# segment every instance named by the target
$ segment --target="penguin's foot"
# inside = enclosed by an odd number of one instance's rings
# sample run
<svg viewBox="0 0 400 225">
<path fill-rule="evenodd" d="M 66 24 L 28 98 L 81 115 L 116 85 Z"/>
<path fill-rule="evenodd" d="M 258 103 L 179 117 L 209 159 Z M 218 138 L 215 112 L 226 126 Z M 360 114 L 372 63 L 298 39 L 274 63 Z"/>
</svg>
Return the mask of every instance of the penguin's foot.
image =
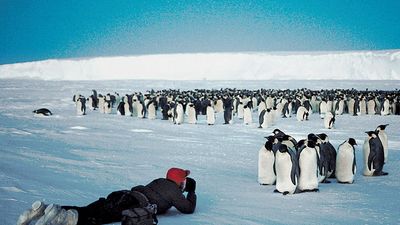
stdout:
<svg viewBox="0 0 400 225">
<path fill-rule="evenodd" d="M 277 193 L 281 193 L 276 189 L 272 192 Z"/>
<path fill-rule="evenodd" d="M 281 194 L 285 195 L 290 194 L 288 193 L 290 192 L 286 191 Z"/>
<path fill-rule="evenodd" d="M 385 176 L 389 174 L 387 172 L 379 171 L 375 171 L 373 174 L 373 176 Z"/>
</svg>

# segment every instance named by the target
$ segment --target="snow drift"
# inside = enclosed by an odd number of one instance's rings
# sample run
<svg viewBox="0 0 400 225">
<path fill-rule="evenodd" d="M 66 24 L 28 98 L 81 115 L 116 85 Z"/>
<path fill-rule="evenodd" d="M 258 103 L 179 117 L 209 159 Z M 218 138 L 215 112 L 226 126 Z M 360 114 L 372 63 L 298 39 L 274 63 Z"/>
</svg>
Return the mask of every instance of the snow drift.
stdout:
<svg viewBox="0 0 400 225">
<path fill-rule="evenodd" d="M 390 51 L 329 52 L 265 53 L 206 53 L 149 55 L 114 57 L 103 57 L 79 59 L 55 59 L 32 62 L 0 65 L 0 78 L 32 78 L 48 80 L 104 80 L 137 79 L 192 80 L 202 80 L 206 79 L 215 80 L 242 80 L 246 79 L 259 80 L 279 79 L 284 80 L 294 79 L 301 80 L 333 79 L 338 80 L 348 80 L 352 79 L 363 80 L 400 80 L 400 49 Z"/>
</svg>

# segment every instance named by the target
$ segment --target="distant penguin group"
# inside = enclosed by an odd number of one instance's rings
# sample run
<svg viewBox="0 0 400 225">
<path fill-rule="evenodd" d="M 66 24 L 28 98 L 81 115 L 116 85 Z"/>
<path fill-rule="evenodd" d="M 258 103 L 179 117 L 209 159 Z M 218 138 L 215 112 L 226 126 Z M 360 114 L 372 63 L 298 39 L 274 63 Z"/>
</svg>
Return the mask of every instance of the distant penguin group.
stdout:
<svg viewBox="0 0 400 225">
<path fill-rule="evenodd" d="M 315 113 L 323 120 L 322 126 L 327 129 L 336 129 L 335 123 L 342 114 L 349 114 L 354 116 L 367 115 L 400 115 L 400 91 L 385 91 L 381 90 L 371 91 L 360 91 L 353 89 L 311 90 L 306 88 L 293 90 L 260 89 L 256 90 L 227 88 L 218 90 L 197 89 L 184 91 L 175 89 L 153 90 L 143 92 L 136 92 L 120 97 L 118 93 L 103 95 L 92 89 L 92 93 L 87 99 L 78 93 L 73 97 L 77 115 L 87 115 L 86 105 L 91 110 L 106 114 L 116 114 L 124 116 L 140 118 L 152 120 L 159 119 L 171 121 L 175 124 L 202 124 L 213 125 L 217 123 L 217 118 L 223 119 L 223 124 L 231 124 L 239 120 L 242 124 L 251 126 L 258 122 L 258 127 L 264 129 L 274 126 L 279 123 L 278 118 L 291 118 L 293 114 L 298 121 L 306 121 L 314 119 L 311 115 Z"/>
</svg>

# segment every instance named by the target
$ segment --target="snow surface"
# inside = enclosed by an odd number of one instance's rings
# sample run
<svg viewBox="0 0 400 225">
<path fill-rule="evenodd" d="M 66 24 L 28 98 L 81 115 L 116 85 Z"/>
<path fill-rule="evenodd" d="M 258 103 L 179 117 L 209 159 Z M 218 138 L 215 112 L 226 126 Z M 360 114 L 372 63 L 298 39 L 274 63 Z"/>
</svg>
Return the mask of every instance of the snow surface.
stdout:
<svg viewBox="0 0 400 225">
<path fill-rule="evenodd" d="M 114 114 L 108 115 L 88 110 L 87 116 L 76 116 L 72 96 L 77 93 L 88 96 L 93 88 L 103 94 L 117 92 L 122 94 L 151 89 L 178 88 L 185 90 L 200 88 L 241 88 L 256 89 L 260 88 L 291 89 L 304 87 L 316 90 L 323 88 L 344 88 L 393 90 L 399 87 L 399 81 L 138 81 L 134 80 L 120 81 L 64 81 L 14 80 L 2 79 L 0 83 L 0 224 L 15 224 L 19 215 L 36 200 L 64 205 L 85 205 L 116 190 L 129 189 L 133 186 L 147 183 L 156 178 L 164 176 L 167 169 L 176 166 L 192 170 L 191 176 L 197 180 L 198 203 L 195 213 L 190 215 L 180 214 L 174 209 L 159 217 L 160 224 L 345 224 L 400 224 L 400 179 L 400 117 L 392 115 L 387 116 L 369 115 L 355 117 L 348 115 L 337 116 L 336 129 L 326 130 L 318 115 L 312 114 L 309 121 L 298 122 L 295 117 L 278 120 L 276 126 L 266 129 L 257 129 L 257 122 L 247 126 L 235 117 L 233 125 L 223 125 L 223 116 L 217 113 L 217 123 L 213 126 L 206 125 L 205 116 L 200 116 L 199 124 L 173 125 L 170 121 L 141 119 Z M 334 180 L 329 184 L 320 184 L 318 193 L 306 193 L 284 196 L 273 192 L 275 186 L 260 186 L 257 182 L 257 153 L 265 141 L 264 136 L 271 134 L 273 128 L 278 128 L 298 139 L 305 138 L 308 133 L 326 132 L 335 147 L 351 136 L 357 140 L 356 154 L 358 166 L 354 184 L 339 184 Z M 383 169 L 390 174 L 384 177 L 362 177 L 362 145 L 366 135 L 364 131 L 375 129 L 379 124 L 391 124 L 386 128 L 389 139 L 389 160 Z M 49 117 L 35 117 L 31 111 L 43 107 L 49 108 L 55 115 Z"/>
<path fill-rule="evenodd" d="M 182 80 L 230 80 L 234 79 L 239 80 L 294 79 L 301 80 L 330 79 L 341 80 L 345 79 L 374 80 L 400 80 L 400 50 L 390 50 L 391 51 L 325 52 L 287 52 L 265 53 L 260 52 L 248 53 L 199 53 L 177 54 L 148 55 L 75 59 L 55 59 L 33 62 L 0 65 L 0 78 L 36 78 L 48 80 L 104 80 L 127 79 L 153 79 Z"/>
</svg>

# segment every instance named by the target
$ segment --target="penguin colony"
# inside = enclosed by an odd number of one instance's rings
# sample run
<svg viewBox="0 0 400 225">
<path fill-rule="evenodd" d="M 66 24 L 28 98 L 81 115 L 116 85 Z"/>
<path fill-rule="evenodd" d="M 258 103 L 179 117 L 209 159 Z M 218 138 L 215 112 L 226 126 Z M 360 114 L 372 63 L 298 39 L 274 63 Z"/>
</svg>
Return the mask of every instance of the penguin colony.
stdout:
<svg viewBox="0 0 400 225">
<path fill-rule="evenodd" d="M 169 89 L 157 91 L 152 90 L 144 93 L 138 92 L 121 96 L 117 93 L 104 95 L 98 94 L 96 90 L 92 90 L 93 94 L 86 98 L 79 94 L 74 95 L 73 100 L 75 102 L 77 115 L 86 115 L 86 102 L 91 110 L 98 110 L 102 113 L 109 114 L 115 112 L 120 115 L 152 119 L 158 118 L 156 113 L 161 113 L 162 120 L 169 120 L 178 125 L 184 123 L 196 124 L 199 115 L 206 115 L 208 125 L 215 124 L 215 116 L 223 112 L 224 124 L 231 124 L 234 117 L 243 120 L 243 124 L 250 125 L 258 119 L 258 128 L 268 128 L 275 124 L 278 118 L 287 118 L 295 115 L 298 121 L 307 121 L 311 113 L 318 113 L 323 122 L 325 128 L 329 129 L 334 128 L 334 123 L 338 115 L 349 114 L 354 116 L 363 115 L 400 115 L 400 91 L 360 91 L 353 89 L 343 89 L 314 91 L 307 89 L 285 90 L 264 89 L 254 90 L 225 89 L 215 90 L 198 89 L 186 91 Z M 257 112 L 258 118 L 253 118 L 252 112 Z"/>
<path fill-rule="evenodd" d="M 295 116 L 298 121 L 307 121 L 310 114 L 317 113 L 322 120 L 325 128 L 332 129 L 337 116 L 348 114 L 353 116 L 366 115 L 400 115 L 400 91 L 358 91 L 354 89 L 348 90 L 341 89 L 313 91 L 308 89 L 286 90 L 261 89 L 255 91 L 232 89 L 209 90 L 197 89 L 190 91 L 184 91 L 168 89 L 159 91 L 150 90 L 145 93 L 137 92 L 125 95 L 121 97 L 118 93 L 102 95 L 93 90 L 93 94 L 86 98 L 79 94 L 74 95 L 73 100 L 75 102 L 77 115 L 86 115 L 86 101 L 90 110 L 97 110 L 101 113 L 109 114 L 116 110 L 117 115 L 142 118 L 167 120 L 179 125 L 184 123 L 196 124 L 200 115 L 205 115 L 207 124 L 214 125 L 216 116 L 223 115 L 225 124 L 231 124 L 235 116 L 245 125 L 249 125 L 255 122 L 251 112 L 257 112 L 259 128 L 268 128 L 276 124 L 277 118 L 286 118 Z M 259 151 L 258 164 L 258 182 L 262 185 L 276 185 L 276 191 L 285 195 L 303 192 L 319 192 L 319 183 L 331 183 L 330 179 L 336 179 L 338 183 L 353 183 L 356 172 L 355 146 L 357 145 L 355 139 L 349 138 L 339 145 L 337 151 L 329 141 L 329 137 L 325 133 L 315 134 L 311 133 L 304 139 L 298 141 L 276 128 Z M 383 167 L 387 160 L 388 151 L 387 136 L 385 132 L 387 124 L 378 126 L 374 131 L 366 131 L 366 137 L 363 147 L 363 176 L 381 176 L 389 174 L 383 171 Z M 162 115 L 157 117 L 157 111 Z"/>
</svg>

